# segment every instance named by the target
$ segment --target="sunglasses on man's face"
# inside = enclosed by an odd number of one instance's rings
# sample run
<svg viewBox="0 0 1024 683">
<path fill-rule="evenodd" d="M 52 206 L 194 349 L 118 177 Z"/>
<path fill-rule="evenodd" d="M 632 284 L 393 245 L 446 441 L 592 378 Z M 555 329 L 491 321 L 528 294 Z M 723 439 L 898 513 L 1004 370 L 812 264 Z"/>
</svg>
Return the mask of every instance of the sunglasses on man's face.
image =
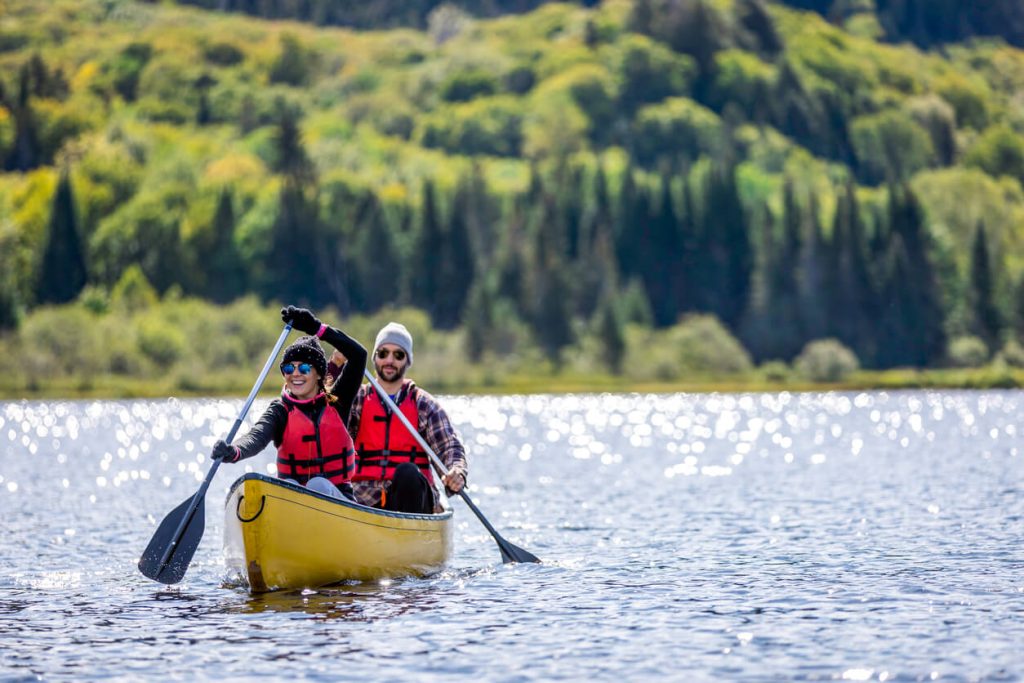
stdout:
<svg viewBox="0 0 1024 683">
<path fill-rule="evenodd" d="M 392 350 L 384 348 L 379 348 L 376 353 L 376 357 L 381 360 L 387 359 L 389 355 L 393 355 L 396 361 L 402 362 L 406 357 L 405 351 L 401 349 Z"/>
<path fill-rule="evenodd" d="M 291 375 L 297 368 L 301 375 L 307 375 L 311 372 L 312 368 L 311 364 L 303 363 L 297 365 L 293 363 L 286 363 L 281 365 L 281 370 L 284 375 Z"/>
</svg>

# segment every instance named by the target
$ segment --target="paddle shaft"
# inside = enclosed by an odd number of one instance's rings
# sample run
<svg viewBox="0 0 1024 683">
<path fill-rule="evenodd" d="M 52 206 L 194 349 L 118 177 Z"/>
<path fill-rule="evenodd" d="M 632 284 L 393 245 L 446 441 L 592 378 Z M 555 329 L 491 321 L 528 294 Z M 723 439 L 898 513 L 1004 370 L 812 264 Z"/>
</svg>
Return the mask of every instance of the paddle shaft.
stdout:
<svg viewBox="0 0 1024 683">
<path fill-rule="evenodd" d="M 174 535 L 164 552 L 161 558 L 157 575 L 166 567 L 168 562 L 199 504 L 203 502 L 205 494 L 221 462 L 219 459 L 214 459 L 213 463 L 206 476 L 178 525 Z M 283 329 L 255 384 L 249 394 L 237 418 L 227 436 L 225 441 L 230 444 L 240 427 L 290 332 L 292 328 L 290 322 Z"/>
<path fill-rule="evenodd" d="M 449 470 L 408 420 L 392 399 L 367 369 L 364 369 L 364 375 L 391 411 L 402 423 L 428 455 L 432 463 L 443 476 L 448 476 Z M 513 561 L 520 562 L 541 562 L 537 558 L 528 552 L 511 544 L 498 533 L 472 501 L 464 489 L 459 489 L 458 494 L 490 533 L 498 544 L 505 562 Z"/>
</svg>

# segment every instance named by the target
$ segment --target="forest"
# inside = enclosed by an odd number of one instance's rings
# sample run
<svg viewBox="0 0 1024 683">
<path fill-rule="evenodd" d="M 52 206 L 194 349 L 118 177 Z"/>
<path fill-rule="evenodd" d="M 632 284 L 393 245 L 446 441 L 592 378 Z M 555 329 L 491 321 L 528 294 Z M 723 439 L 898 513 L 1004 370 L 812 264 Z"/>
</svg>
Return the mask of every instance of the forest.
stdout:
<svg viewBox="0 0 1024 683">
<path fill-rule="evenodd" d="M 206 369 L 250 367 L 282 301 L 329 311 L 372 337 L 374 324 L 402 311 L 439 350 L 432 376 L 470 380 L 461 364 L 478 368 L 477 379 L 541 369 L 646 381 L 751 373 L 782 379 L 801 366 L 811 378 L 835 379 L 857 369 L 1024 367 L 1024 50 L 1024 12 L 1019 3 L 904 0 L 608 0 L 599 3 L 204 0 L 161 4 L 124 0 L 3 0 L 0 13 L 0 336 L 9 391 L 80 373 L 83 391 L 103 377 L 173 377 L 179 389 L 204 389 L 185 370 L 219 341 L 210 328 L 245 339 Z"/>
</svg>

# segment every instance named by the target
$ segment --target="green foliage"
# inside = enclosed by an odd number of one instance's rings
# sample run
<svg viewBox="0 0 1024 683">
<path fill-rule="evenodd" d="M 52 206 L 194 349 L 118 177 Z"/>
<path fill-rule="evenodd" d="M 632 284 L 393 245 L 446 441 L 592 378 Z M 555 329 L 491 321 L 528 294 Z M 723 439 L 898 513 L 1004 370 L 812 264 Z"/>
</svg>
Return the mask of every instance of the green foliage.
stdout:
<svg viewBox="0 0 1024 683">
<path fill-rule="evenodd" d="M 823 339 L 810 342 L 801 352 L 793 363 L 794 369 L 802 376 L 814 382 L 836 382 L 841 381 L 859 368 L 859 362 L 855 354 L 836 339 Z"/>
<path fill-rule="evenodd" d="M 717 319 L 708 315 L 693 315 L 685 318 L 675 325 L 662 331 L 653 331 L 631 326 L 627 331 L 626 375 L 634 379 L 677 380 L 695 376 L 724 376 L 748 372 L 754 367 L 747 352 Z"/>
<path fill-rule="evenodd" d="M 442 149 L 453 154 L 511 156 L 517 156 L 521 153 L 523 116 L 521 106 L 507 95 L 487 98 L 481 98 L 469 103 L 453 106 L 449 109 L 441 110 L 426 120 L 419 136 L 423 146 Z"/>
<path fill-rule="evenodd" d="M 251 20 L 237 14 L 184 12 L 172 3 L 145 3 L 128 23 L 99 0 L 7 1 L 18 24 L 4 27 L 6 76 L 0 83 L 0 193 L 0 326 L 12 328 L 50 295 L 38 286 L 40 272 L 57 273 L 52 227 L 72 225 L 53 193 L 63 169 L 73 185 L 90 284 L 74 305 L 101 320 L 123 307 L 129 290 L 150 291 L 135 307 L 158 309 L 175 331 L 126 332 L 97 365 L 143 375 L 169 363 L 169 380 L 197 392 L 204 382 L 180 366 L 200 336 L 231 364 L 252 354 L 233 340 L 217 344 L 190 319 L 218 328 L 187 293 L 227 303 L 251 292 L 367 313 L 412 300 L 434 319 L 439 349 L 463 349 L 505 371 L 517 356 L 566 360 L 565 348 L 580 349 L 581 371 L 653 374 L 624 360 L 645 332 L 624 322 L 674 329 L 680 314 L 712 311 L 757 357 L 791 359 L 810 338 L 837 337 L 871 367 L 943 361 L 946 335 L 976 330 L 994 345 L 1005 337 L 1005 324 L 975 329 L 981 288 L 996 313 L 1024 310 L 1011 285 L 1024 269 L 1024 150 L 1017 134 L 1024 122 L 1017 92 L 1024 86 L 1024 56 L 1004 43 L 967 43 L 928 53 L 867 38 L 880 26 L 895 37 L 891 2 L 809 3 L 832 11 L 826 21 L 757 0 L 709 0 L 552 4 L 496 20 L 472 18 L 464 5 L 394 7 L 393 17 L 414 17 L 427 31 L 340 31 Z M 345 2 L 263 7 L 280 15 L 317 11 L 314 22 L 368 21 L 370 7 Z M 979 287 L 970 249 L 977 225 L 984 224 L 992 263 L 990 286 Z M 679 377 L 683 361 L 668 351 L 654 374 Z M 863 184 L 912 183 L 891 191 L 847 185 L 850 173 Z M 469 371 L 442 357 L 453 377 Z M 418 189 L 428 183 L 437 190 L 429 201 Z"/>
<path fill-rule="evenodd" d="M 997 355 L 997 360 L 1010 366 L 1016 368 L 1024 368 L 1024 347 L 1015 339 L 1010 339 L 1004 345 Z"/>
<path fill-rule="evenodd" d="M 111 290 L 111 304 L 113 308 L 130 312 L 135 312 L 145 310 L 153 306 L 159 301 L 159 297 L 139 266 L 131 264 L 124 272 Z"/>
<path fill-rule="evenodd" d="M 915 173 L 931 164 L 934 158 L 934 151 L 930 136 L 906 114 L 895 109 L 880 113 L 861 117 L 854 120 L 851 127 L 851 137 L 857 158 L 859 175 L 866 183 L 896 182 L 909 178 Z"/>
<path fill-rule="evenodd" d="M 283 84 L 300 87 L 308 84 L 311 80 L 318 61 L 318 54 L 295 35 L 288 33 L 283 33 L 280 38 L 280 50 L 269 71 L 269 79 L 271 83 Z"/>
<path fill-rule="evenodd" d="M 245 57 L 244 52 L 237 46 L 229 42 L 219 41 L 208 45 L 203 48 L 203 55 L 206 60 L 212 64 L 223 67 L 228 67 L 236 65 L 242 62 Z"/>
<path fill-rule="evenodd" d="M 709 101 L 713 106 L 722 107 L 730 103 L 750 113 L 752 120 L 759 122 L 769 120 L 768 100 L 772 84 L 776 77 L 776 69 L 769 63 L 764 62 L 755 55 L 739 50 L 725 50 L 715 56 L 714 77 L 708 97 Z"/>
<path fill-rule="evenodd" d="M 673 159 L 679 157 L 695 160 L 702 154 L 711 154 L 721 139 L 721 121 L 713 112 L 688 99 L 682 98 L 670 98 L 661 103 L 644 107 L 637 114 L 634 125 L 635 157 L 640 164 L 652 165 L 660 159 Z"/>
<path fill-rule="evenodd" d="M 676 54 L 664 46 L 639 36 L 627 36 L 621 40 L 612 57 L 616 74 L 621 82 L 619 98 L 620 106 L 631 112 L 646 104 L 660 101 L 668 97 L 688 95 L 690 86 L 697 70 L 692 59 Z"/>
<path fill-rule="evenodd" d="M 1004 125 L 988 128 L 965 155 L 965 164 L 980 168 L 990 175 L 997 177 L 1005 175 L 1015 178 L 1024 184 L 1024 141 L 1019 133 Z"/>
<path fill-rule="evenodd" d="M 183 357 L 186 349 L 186 338 L 182 331 L 173 323 L 161 315 L 150 313 L 140 317 L 136 321 L 136 331 L 138 348 L 145 358 L 159 366 L 165 367 L 170 366 Z"/>
<path fill-rule="evenodd" d="M 952 340 L 948 349 L 949 362 L 953 367 L 968 368 L 982 367 L 989 359 L 989 349 L 983 340 L 974 336 L 961 336 Z"/>
<path fill-rule="evenodd" d="M 494 75 L 482 69 L 474 68 L 450 74 L 439 86 L 440 97 L 446 102 L 466 102 L 479 97 L 493 96 L 498 90 L 498 80 Z"/>
<path fill-rule="evenodd" d="M 132 42 L 111 59 L 104 62 L 101 68 L 99 77 L 95 80 L 93 86 L 99 94 L 106 96 L 116 94 L 128 102 L 136 100 L 139 81 L 143 70 L 153 55 L 153 48 L 148 42 Z"/>
<path fill-rule="evenodd" d="M 956 112 L 957 121 L 958 125 L 972 128 L 976 130 L 983 130 L 988 124 L 989 119 L 988 104 L 990 97 L 984 86 L 969 78 L 958 74 L 949 74 L 935 83 L 934 88 L 938 95 L 951 104 Z"/>
</svg>

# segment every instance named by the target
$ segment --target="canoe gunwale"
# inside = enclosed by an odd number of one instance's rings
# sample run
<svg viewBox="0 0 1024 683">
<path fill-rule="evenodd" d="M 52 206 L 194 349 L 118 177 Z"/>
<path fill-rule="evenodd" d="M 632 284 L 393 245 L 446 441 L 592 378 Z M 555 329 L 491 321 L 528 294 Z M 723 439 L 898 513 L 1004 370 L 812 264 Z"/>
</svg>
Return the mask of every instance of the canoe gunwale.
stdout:
<svg viewBox="0 0 1024 683">
<path fill-rule="evenodd" d="M 395 512 L 367 506 L 344 499 L 338 499 L 309 489 L 304 486 L 275 477 L 258 473 L 246 473 L 237 479 L 230 488 L 225 500 L 225 506 L 229 503 L 232 496 L 237 488 L 244 485 L 244 481 L 255 480 L 305 495 L 342 507 L 387 518 L 440 522 L 449 519 L 453 516 L 453 509 L 448 509 L 438 514 L 426 514 Z M 239 521 L 245 522 L 255 520 L 260 513 L 251 519 L 244 519 L 239 516 Z M 235 513 L 238 517 L 237 507 Z"/>
</svg>

